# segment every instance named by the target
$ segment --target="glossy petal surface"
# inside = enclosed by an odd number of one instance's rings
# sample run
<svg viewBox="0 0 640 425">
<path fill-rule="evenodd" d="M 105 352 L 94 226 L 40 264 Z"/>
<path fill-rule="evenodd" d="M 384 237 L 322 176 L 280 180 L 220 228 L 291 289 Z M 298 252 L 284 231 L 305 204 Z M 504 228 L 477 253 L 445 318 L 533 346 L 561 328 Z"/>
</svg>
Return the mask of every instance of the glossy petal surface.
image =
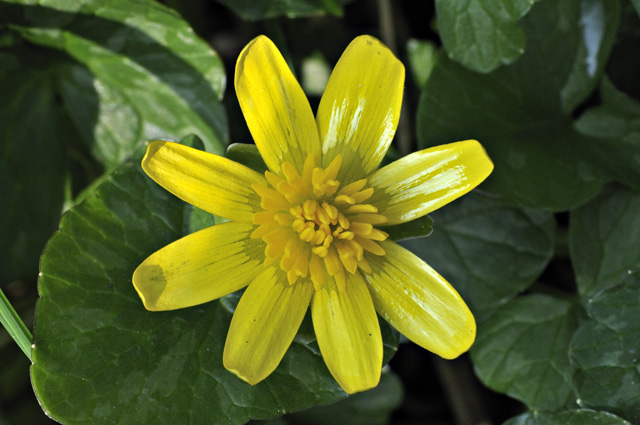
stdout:
<svg viewBox="0 0 640 425">
<path fill-rule="evenodd" d="M 151 255 L 135 270 L 133 277 L 134 286 L 148 310 L 172 310 L 204 303 L 231 293 L 249 284 L 262 269 L 261 259 L 263 247 L 262 243 L 249 237 L 253 228 L 251 224 L 230 222 L 210 227 L 182 238 L 170 244 Z"/>
<path fill-rule="evenodd" d="M 378 384 L 382 363 L 383 347 L 378 319 L 367 286 L 360 274 L 347 274 L 346 291 L 339 291 L 333 279 L 328 279 L 321 289 L 315 293 L 312 303 L 312 316 L 317 340 L 324 359 L 333 376 L 346 392 L 353 393 L 373 388 Z"/>
<path fill-rule="evenodd" d="M 261 381 L 275 370 L 294 338 L 308 308 L 313 292 L 313 286 L 309 283 L 289 285 L 285 275 L 277 268 L 271 267 L 264 270 L 249 286 L 243 295 L 233 316 L 224 350 L 223 360 L 225 368 L 252 385 Z"/>
<path fill-rule="evenodd" d="M 370 200 L 388 220 L 384 225 L 390 225 L 406 222 L 422 216 L 462 196 L 480 184 L 493 171 L 493 165 L 480 143 L 474 140 L 469 140 L 435 147 L 410 154 L 374 172 L 369 181 L 374 190 L 374 194 Z"/>
<path fill-rule="evenodd" d="M 446 359 L 454 358 L 467 351 L 475 339 L 476 327 L 474 319 L 466 304 L 448 282 L 419 258 L 394 242 L 384 241 L 380 243 L 387 254 L 379 260 L 370 262 L 372 270 L 366 277 L 377 312 L 401 333 L 420 346 Z"/>
<path fill-rule="evenodd" d="M 337 180 L 348 182 L 364 177 L 377 168 L 386 153 L 395 133 L 401 109 L 404 80 L 404 67 L 388 48 L 375 38 L 368 36 L 362 36 L 355 39 L 347 48 L 334 69 L 321 100 L 317 114 L 317 121 L 322 143 L 323 166 L 327 166 L 337 154 L 342 154 L 343 164 Z"/>
<path fill-rule="evenodd" d="M 237 61 L 235 77 L 235 87 L 239 103 L 252 136 L 265 162 L 271 171 L 281 174 L 281 163 L 286 162 L 292 163 L 301 174 L 307 154 L 312 154 L 316 159 L 320 159 L 320 145 L 312 110 L 302 89 L 290 70 L 286 62 L 272 41 L 264 36 L 259 36 L 248 44 L 241 53 Z"/>
<path fill-rule="evenodd" d="M 251 222 L 253 213 L 260 208 L 260 197 L 251 189 L 251 184 L 265 184 L 264 176 L 244 166 L 222 157 L 175 143 L 163 141 L 154 141 L 149 146 L 142 162 L 142 168 L 151 178 L 167 190 L 183 200 L 210 213 L 241 222 Z"/>
</svg>

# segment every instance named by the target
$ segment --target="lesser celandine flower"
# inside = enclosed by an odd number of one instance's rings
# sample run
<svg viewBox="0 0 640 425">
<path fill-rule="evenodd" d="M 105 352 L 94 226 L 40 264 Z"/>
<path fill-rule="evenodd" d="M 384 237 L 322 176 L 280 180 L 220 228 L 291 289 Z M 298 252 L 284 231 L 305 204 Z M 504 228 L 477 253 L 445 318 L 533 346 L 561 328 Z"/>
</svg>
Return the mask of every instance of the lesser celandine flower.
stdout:
<svg viewBox="0 0 640 425">
<path fill-rule="evenodd" d="M 348 46 L 331 75 L 315 118 L 306 97 L 275 45 L 262 35 L 246 45 L 237 62 L 234 86 L 251 134 L 269 170 L 263 175 L 228 159 L 170 142 L 152 141 L 141 164 L 146 173 L 160 185 L 187 202 L 230 221 L 186 236 L 148 257 L 134 272 L 133 283 L 148 310 L 180 309 L 213 300 L 247 286 L 234 313 L 224 349 L 223 366 L 252 385 L 262 381 L 277 367 L 295 336 L 309 305 L 318 344 L 329 370 L 346 393 L 353 393 L 375 387 L 382 367 L 383 345 L 376 312 L 413 342 L 445 358 L 453 358 L 468 350 L 475 337 L 475 319 L 456 291 L 421 259 L 389 239 L 384 227 L 414 220 L 470 191 L 488 176 L 494 167 L 480 144 L 472 140 L 449 144 L 414 153 L 378 170 L 394 134 L 400 114 L 405 68 L 385 46 L 371 36 L 358 37 Z"/>
</svg>

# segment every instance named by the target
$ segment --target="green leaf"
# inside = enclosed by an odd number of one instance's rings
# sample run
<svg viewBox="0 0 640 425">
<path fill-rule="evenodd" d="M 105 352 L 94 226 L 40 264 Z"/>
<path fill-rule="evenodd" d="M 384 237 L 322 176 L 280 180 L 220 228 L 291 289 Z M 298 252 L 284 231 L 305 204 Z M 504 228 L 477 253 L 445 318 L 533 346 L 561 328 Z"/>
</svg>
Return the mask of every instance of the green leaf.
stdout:
<svg viewBox="0 0 640 425">
<path fill-rule="evenodd" d="M 511 419 L 502 425 L 632 425 L 623 419 L 610 413 L 597 411 L 586 409 L 578 409 L 576 410 L 570 410 L 558 413 L 529 412 Z"/>
<path fill-rule="evenodd" d="M 531 410 L 549 411 L 574 407 L 576 402 L 571 385 L 571 369 L 567 353 L 572 336 L 579 323 L 581 312 L 573 303 L 547 295 L 536 294 L 519 297 L 506 305 L 479 327 L 477 340 L 471 352 L 477 376 L 491 389 L 504 393 L 525 403 Z"/>
<path fill-rule="evenodd" d="M 260 173 L 264 173 L 268 169 L 255 144 L 250 144 L 234 143 L 229 145 L 225 155 L 227 158 L 246 166 Z"/>
<path fill-rule="evenodd" d="M 640 191 L 640 103 L 618 90 L 608 79 L 604 79 L 601 87 L 602 105 L 586 111 L 575 124 L 577 131 L 591 138 L 588 148 L 593 152 L 593 156 L 613 178 Z"/>
<path fill-rule="evenodd" d="M 435 64 L 436 52 L 436 48 L 433 43 L 414 39 L 410 39 L 407 43 L 407 52 L 411 73 L 417 86 L 420 88 L 424 87 L 428 79 Z"/>
<path fill-rule="evenodd" d="M 607 64 L 606 74 L 616 87 L 636 99 L 640 99 L 640 86 L 638 82 L 637 76 L 640 71 L 640 57 L 634 54 L 640 46 L 640 2 L 633 0 L 634 3 L 627 1 L 622 2 L 621 21 L 616 41 Z"/>
<path fill-rule="evenodd" d="M 151 0 L 130 1 L 118 0 L 105 3 L 99 0 L 89 0 L 77 5 L 61 0 L 46 0 L 34 5 L 20 4 L 27 2 L 3 0 L 0 4 L 0 24 L 4 22 L 30 42 L 63 51 L 78 62 L 60 69 L 59 79 L 60 93 L 67 110 L 96 157 L 110 170 L 129 157 L 141 141 L 159 138 L 179 138 L 193 132 L 201 137 L 208 151 L 220 154 L 228 136 L 225 114 L 220 101 L 225 83 L 223 64 L 207 44 L 196 36 L 191 28 L 173 11 Z"/>
<path fill-rule="evenodd" d="M 60 230 L 50 241 L 42 258 L 39 288 L 41 297 L 37 304 L 31 377 L 35 391 L 45 412 L 64 424 L 121 424 L 172 423 L 242 424 L 252 418 L 269 418 L 316 404 L 333 402 L 345 396 L 328 372 L 308 325 L 303 327 L 277 370 L 265 381 L 252 387 L 225 370 L 222 364 L 222 350 L 238 293 L 192 308 L 158 313 L 145 310 L 131 283 L 132 273 L 145 257 L 183 235 L 185 205 L 147 178 L 137 164 L 128 163 L 115 170 L 84 202 L 66 213 L 60 224 Z M 397 333 L 383 326 L 386 359 L 397 348 Z"/>
<path fill-rule="evenodd" d="M 417 219 L 404 223 L 391 226 L 379 226 L 382 230 L 389 234 L 390 240 L 398 241 L 429 236 L 433 230 L 433 220 L 428 216 L 424 216 Z"/>
<path fill-rule="evenodd" d="M 572 124 L 572 111 L 587 98 L 598 83 L 616 33 L 620 8 L 618 1 L 600 0 L 561 0 L 537 2 L 521 23 L 528 40 L 527 50 L 517 62 L 485 75 L 476 74 L 440 55 L 421 96 L 418 113 L 418 141 L 421 148 L 459 140 L 478 139 L 486 148 L 495 165 L 495 171 L 481 187 L 506 201 L 536 208 L 557 211 L 573 208 L 587 201 L 599 192 L 606 177 L 585 153 L 586 137 L 576 131 Z"/>
<path fill-rule="evenodd" d="M 68 133 L 64 117 L 57 106 L 51 76 L 46 70 L 41 71 L 31 70 L 28 63 L 24 64 L 21 58 L 11 55 L 5 55 L 4 60 L 13 59 L 14 68 L 0 79 L 0 92 L 2 96 L 0 108 L 0 192 L 2 211 L 0 218 L 0 281 L 5 284 L 14 280 L 37 274 L 39 257 L 44 245 L 56 228 L 63 206 L 65 180 L 67 173 L 63 142 Z"/>
<path fill-rule="evenodd" d="M 403 398 L 403 388 L 400 379 L 390 370 L 385 370 L 382 374 L 380 384 L 374 389 L 361 393 L 356 394 L 331 405 L 319 406 L 287 415 L 282 418 L 264 423 L 260 422 L 265 425 L 289 424 L 294 425 L 387 425 L 391 412 L 399 406 Z"/>
<path fill-rule="evenodd" d="M 619 186 L 609 186 L 594 200 L 571 213 L 569 237 L 569 246 L 579 292 L 588 297 L 620 283 L 629 269 L 640 269 L 640 253 L 638 246 L 640 235 L 640 193 Z"/>
<path fill-rule="evenodd" d="M 99 176 L 101 167 L 89 159 L 89 150 L 109 170 L 133 155 L 145 139 L 175 137 L 194 132 L 202 136 L 209 150 L 220 153 L 227 137 L 225 115 L 219 100 L 224 87 L 224 71 L 221 63 L 215 54 L 175 13 L 149 0 L 134 2 L 118 1 L 112 2 L 90 1 L 79 3 L 51 0 L 34 5 L 0 0 L 0 27 L 3 37 L 3 51 L 0 55 L 0 90 L 3 101 L 0 111 L 2 158 L 0 165 L 0 176 L 6 184 L 0 188 L 5 214 L 0 215 L 0 239 L 5 242 L 0 249 L 0 280 L 4 282 L 36 275 L 39 257 L 45 243 L 57 226 L 65 201 Z"/>
<path fill-rule="evenodd" d="M 555 239 L 555 223 L 551 214 L 508 206 L 473 194 L 468 194 L 453 203 L 430 214 L 435 223 L 433 232 L 430 237 L 403 242 L 404 246 L 412 250 L 441 274 L 457 289 L 480 321 L 532 284 L 544 269 L 552 257 Z"/>
<path fill-rule="evenodd" d="M 479 72 L 490 72 L 504 64 L 510 64 L 520 57 L 525 50 L 526 37 L 518 22 L 530 9 L 537 0 L 436 0 L 436 8 L 438 28 L 443 45 L 450 57 L 470 69 Z"/>
<path fill-rule="evenodd" d="M 61 63 L 56 70 L 58 92 L 66 110 L 76 126 L 81 136 L 86 150 L 108 170 L 113 169 L 131 156 L 134 151 L 144 139 L 143 131 L 144 119 L 142 115 L 116 87 L 98 82 L 92 72 L 80 64 L 70 63 Z"/>
<path fill-rule="evenodd" d="M 573 339 L 570 352 L 572 364 L 576 370 L 573 377 L 573 383 L 580 405 L 586 407 L 610 411 L 629 420 L 632 424 L 640 422 L 640 374 L 639 363 L 640 353 L 638 343 L 640 336 L 640 278 L 638 274 L 627 275 L 625 284 L 611 288 L 593 297 L 588 304 L 588 312 L 591 319 L 580 326 Z"/>
<path fill-rule="evenodd" d="M 283 16 L 290 18 L 313 16 L 328 14 L 338 16 L 342 16 L 343 11 L 342 6 L 353 0 L 277 0 L 265 1 L 243 0 L 216 0 L 220 3 L 228 7 L 243 19 L 250 21 L 260 20 Z"/>
</svg>

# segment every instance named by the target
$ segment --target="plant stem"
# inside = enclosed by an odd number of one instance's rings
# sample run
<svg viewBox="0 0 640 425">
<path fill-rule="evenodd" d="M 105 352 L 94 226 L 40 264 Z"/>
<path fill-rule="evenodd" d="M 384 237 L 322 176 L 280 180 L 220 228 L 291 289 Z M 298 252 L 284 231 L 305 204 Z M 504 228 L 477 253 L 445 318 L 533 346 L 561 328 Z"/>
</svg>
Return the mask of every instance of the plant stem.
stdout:
<svg viewBox="0 0 640 425">
<path fill-rule="evenodd" d="M 21 319 L 1 289 L 0 291 L 0 321 L 9 334 L 22 350 L 30 361 L 32 360 L 31 354 L 32 334 Z"/>
<path fill-rule="evenodd" d="M 480 397 L 477 391 L 477 385 L 474 379 L 470 364 L 463 358 L 452 360 L 445 360 L 434 356 L 434 360 L 436 371 L 443 386 L 446 396 L 451 408 L 457 425 L 490 425 L 489 421 Z"/>
</svg>

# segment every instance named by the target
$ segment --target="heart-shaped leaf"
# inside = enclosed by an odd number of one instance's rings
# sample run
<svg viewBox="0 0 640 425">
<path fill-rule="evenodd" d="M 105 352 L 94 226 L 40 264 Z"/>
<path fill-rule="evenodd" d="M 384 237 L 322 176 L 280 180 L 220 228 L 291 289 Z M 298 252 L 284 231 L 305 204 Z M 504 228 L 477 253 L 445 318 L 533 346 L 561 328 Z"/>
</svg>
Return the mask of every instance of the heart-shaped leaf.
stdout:
<svg viewBox="0 0 640 425">
<path fill-rule="evenodd" d="M 588 297 L 620 283 L 630 269 L 640 269 L 640 251 L 637 244 L 640 238 L 640 193 L 618 186 L 612 186 L 606 189 L 597 198 L 571 213 L 569 241 L 572 263 L 575 271 L 578 288 L 581 294 Z"/>
<path fill-rule="evenodd" d="M 252 388 L 222 367 L 222 352 L 228 328 L 238 294 L 192 308 L 158 313 L 145 310 L 131 283 L 132 272 L 145 257 L 183 235 L 188 206 L 167 193 L 146 177 L 137 164 L 128 163 L 116 170 L 95 189 L 94 194 L 65 214 L 58 233 L 51 239 L 42 258 L 39 286 L 41 297 L 37 304 L 33 354 L 32 379 L 35 391 L 45 411 L 54 418 L 66 424 L 111 424 L 176 423 L 242 424 L 251 418 L 269 418 L 316 404 L 333 402 L 346 396 L 328 372 L 319 351 L 309 321 L 305 323 L 278 369 L 266 380 Z M 397 333 L 383 324 L 386 360 L 397 348 Z"/>
<path fill-rule="evenodd" d="M 576 402 L 571 385 L 571 370 L 568 354 L 569 344 L 582 314 L 576 304 L 547 295 L 536 294 L 517 298 L 506 305 L 479 327 L 477 340 L 471 352 L 477 375 L 488 387 L 520 400 L 533 410 L 551 411 L 576 407 Z"/>
<path fill-rule="evenodd" d="M 489 72 L 501 65 L 511 63 L 520 57 L 525 50 L 526 37 L 518 22 L 530 9 L 537 0 L 504 0 L 500 1 L 486 0 L 436 0 L 438 27 L 443 45 L 450 57 L 472 70 L 480 72 Z"/>
<path fill-rule="evenodd" d="M 597 86 L 617 30 L 620 9 L 618 1 L 600 0 L 586 1 L 562 0 L 537 2 L 521 22 L 528 39 L 526 51 L 518 61 L 486 75 L 477 74 L 440 55 L 422 92 L 418 113 L 418 140 L 421 148 L 466 139 L 479 139 L 496 165 L 495 170 L 482 187 L 506 201 L 536 208 L 556 211 L 570 209 L 586 202 L 598 193 L 607 177 L 586 153 L 587 138 L 573 128 L 571 113 Z M 592 44 L 591 36 L 598 42 Z"/>
<path fill-rule="evenodd" d="M 638 344 L 640 340 L 640 325 L 638 321 L 640 314 L 640 275 L 632 274 L 627 276 L 625 284 L 611 288 L 593 297 L 588 304 L 588 313 L 592 319 L 582 324 L 573 338 L 570 352 L 572 364 L 576 370 L 573 377 L 573 384 L 580 404 L 585 407 L 607 410 L 638 424 L 640 420 L 640 348 Z"/>
</svg>

